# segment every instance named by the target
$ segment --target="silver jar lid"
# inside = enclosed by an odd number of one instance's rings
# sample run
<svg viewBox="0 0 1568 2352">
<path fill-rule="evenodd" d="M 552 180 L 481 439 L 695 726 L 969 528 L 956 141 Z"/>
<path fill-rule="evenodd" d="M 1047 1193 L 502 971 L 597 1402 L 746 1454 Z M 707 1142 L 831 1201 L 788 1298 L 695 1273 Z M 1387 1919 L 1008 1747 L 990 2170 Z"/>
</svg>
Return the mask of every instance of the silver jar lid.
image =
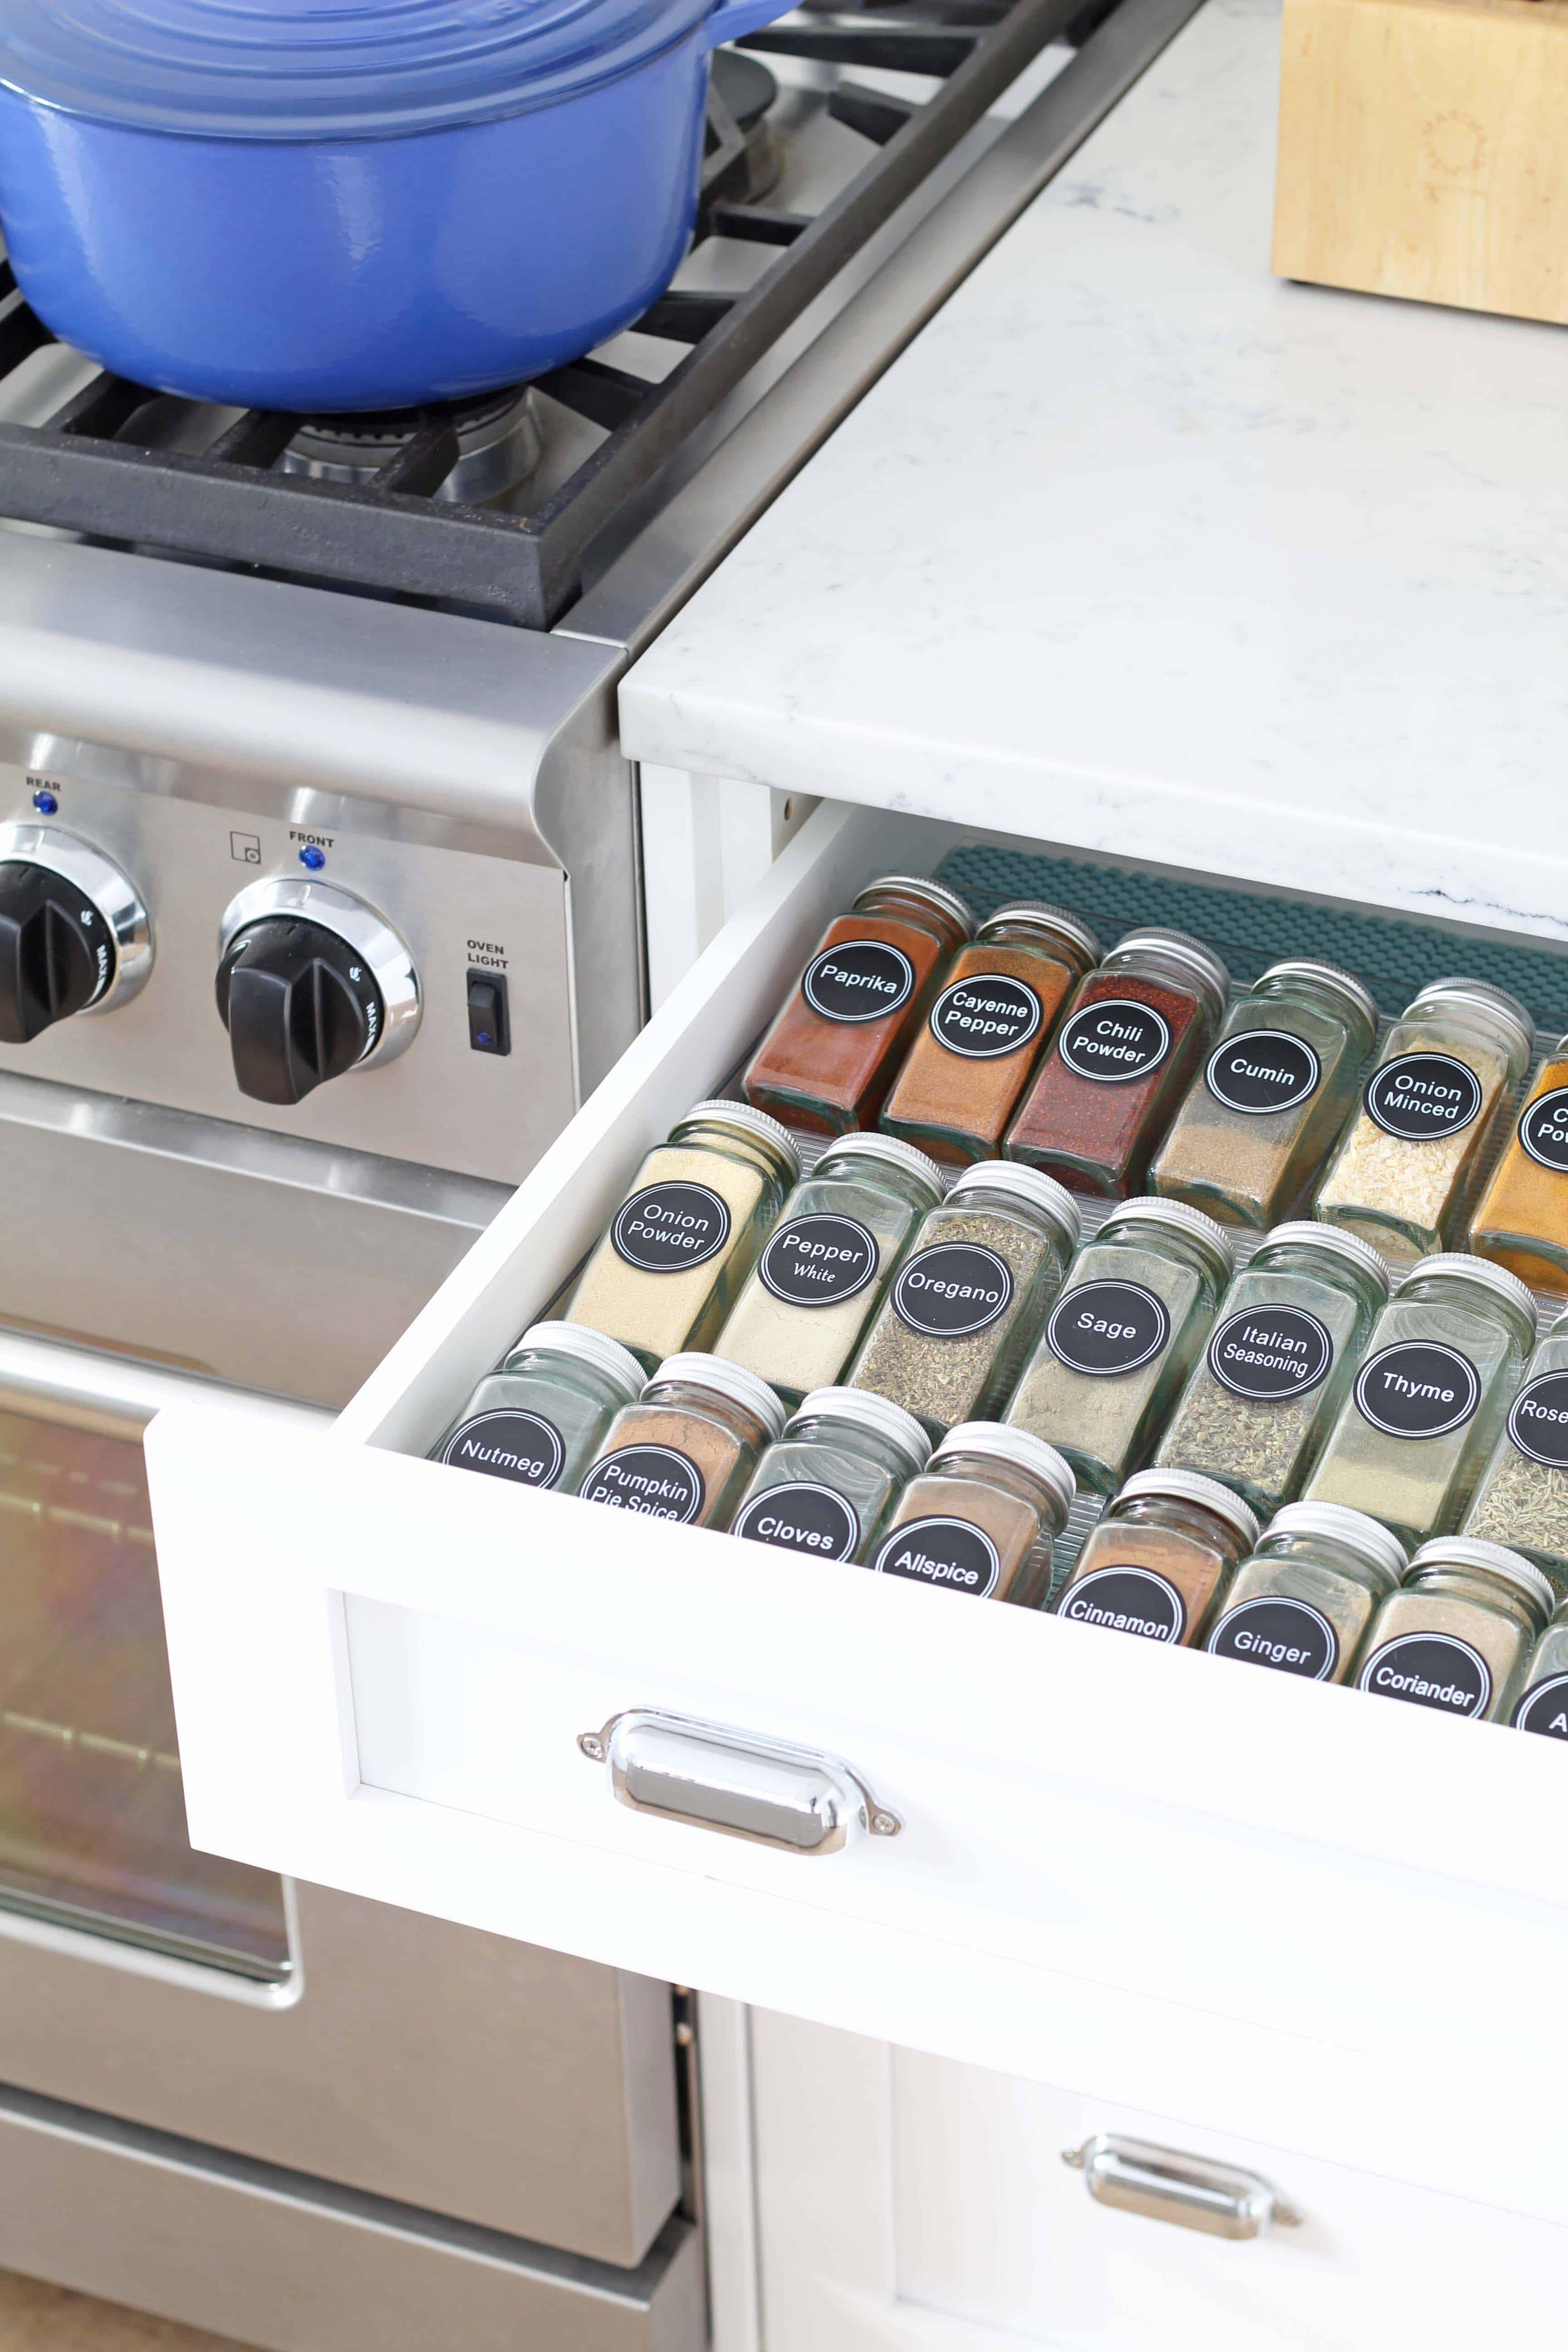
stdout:
<svg viewBox="0 0 1568 2352">
<path fill-rule="evenodd" d="M 1436 1275 L 1471 1279 L 1520 1308 L 1528 1317 L 1532 1333 L 1537 1322 L 1535 1297 L 1527 1286 L 1509 1270 L 1490 1261 L 1462 1253 L 1436 1253 L 1423 1258 L 1399 1278 L 1394 1293 L 1396 1297 L 1425 1277 Z"/>
<path fill-rule="evenodd" d="M 1081 1214 L 1076 1198 L 1054 1178 L 1026 1163 L 1012 1160 L 989 1160 L 968 1166 L 955 1178 L 947 1196 L 949 1203 L 982 1189 L 1010 1194 L 1041 1212 L 1058 1226 L 1070 1248 L 1077 1249 L 1081 1227 Z"/>
<path fill-rule="evenodd" d="M 1404 1019 L 1441 1005 L 1467 1006 L 1488 1013 L 1498 1027 L 1514 1040 L 1523 1059 L 1528 1060 L 1534 1050 L 1535 1026 L 1532 1015 L 1515 995 L 1491 983 L 1460 974 L 1434 980 L 1422 987 L 1406 1009 Z"/>
<path fill-rule="evenodd" d="M 508 1363 L 523 1351 L 541 1350 L 573 1356 L 602 1372 L 612 1383 L 622 1390 L 628 1403 L 641 1393 L 646 1379 L 642 1366 L 632 1353 L 618 1342 L 586 1325 L 553 1320 L 530 1325 L 508 1352 Z"/>
<path fill-rule="evenodd" d="M 1377 1282 L 1385 1300 L 1393 1279 L 1388 1265 L 1375 1247 L 1347 1229 L 1310 1220 L 1293 1220 L 1271 1228 L 1263 1237 L 1253 1258 L 1278 1244 L 1320 1248 L 1364 1271 Z"/>
<path fill-rule="evenodd" d="M 834 1139 L 826 1146 L 811 1172 L 814 1177 L 822 1174 L 829 1162 L 837 1163 L 848 1157 L 866 1158 L 904 1170 L 928 1186 L 936 1201 L 943 1198 L 952 1181 L 952 1171 L 945 1170 L 916 1147 L 899 1138 L 874 1131 L 861 1131 Z"/>
<path fill-rule="evenodd" d="M 1409 1559 L 1404 1543 L 1384 1524 L 1356 1509 L 1329 1502 L 1304 1501 L 1289 1504 L 1278 1510 L 1259 1540 L 1265 1545 L 1279 1534 L 1318 1535 L 1342 1544 L 1386 1573 L 1395 1584 L 1404 1578 Z"/>
<path fill-rule="evenodd" d="M 931 877 L 891 873 L 875 877 L 857 893 L 853 905 L 857 909 L 869 892 L 893 888 L 918 897 L 922 897 L 962 925 L 966 937 L 973 934 L 975 920 L 973 908 L 962 895 L 949 886 Z"/>
<path fill-rule="evenodd" d="M 994 926 L 1008 923 L 1034 927 L 1068 938 L 1080 948 L 1091 965 L 1100 960 L 1102 950 L 1098 935 L 1082 917 L 1052 902 L 1026 899 L 1005 901 L 980 923 L 975 937 L 978 941 L 986 939 Z"/>
<path fill-rule="evenodd" d="M 1482 1539 L 1459 1536 L 1435 1538 L 1422 1545 L 1411 1559 L 1407 1578 L 1412 1580 L 1423 1568 L 1447 1566 L 1477 1568 L 1507 1581 L 1537 1603 L 1544 1615 L 1550 1615 L 1556 1604 L 1557 1593 L 1545 1573 L 1513 1549 Z"/>
<path fill-rule="evenodd" d="M 1142 1470 L 1125 1480 L 1110 1508 L 1140 1497 L 1182 1499 L 1201 1505 L 1225 1519 L 1239 1533 L 1249 1550 L 1256 1544 L 1260 1530 L 1257 1516 L 1247 1503 L 1229 1487 L 1202 1474 L 1175 1468 Z"/>
<path fill-rule="evenodd" d="M 782 1153 L 794 1171 L 794 1181 L 798 1181 L 801 1164 L 799 1144 L 788 1129 L 772 1116 L 745 1102 L 729 1098 L 708 1098 L 694 1105 L 674 1123 L 678 1128 L 698 1118 L 729 1125 L 768 1141 Z"/>
<path fill-rule="evenodd" d="M 1354 974 L 1342 967 L 1320 960 L 1290 958 L 1272 963 L 1261 973 L 1258 986 L 1269 980 L 1296 978 L 1307 980 L 1336 992 L 1363 1015 L 1374 1033 L 1379 1020 L 1379 1006 L 1370 989 Z"/>
<path fill-rule="evenodd" d="M 785 1436 L 803 1422 L 817 1416 L 848 1421 L 882 1437 L 904 1454 L 915 1474 L 923 1469 L 930 1455 L 931 1441 L 921 1423 L 904 1408 L 871 1391 L 836 1385 L 820 1387 L 807 1393 L 786 1423 Z"/>
<path fill-rule="evenodd" d="M 1215 950 L 1192 934 L 1159 926 L 1138 926 L 1120 937 L 1112 951 L 1115 955 L 1147 948 L 1185 964 L 1215 995 L 1222 1005 L 1228 993 L 1230 985 L 1229 971 Z"/>
<path fill-rule="evenodd" d="M 773 1389 L 755 1373 L 725 1359 L 702 1351 L 681 1351 L 666 1359 L 642 1389 L 643 1400 L 656 1400 L 660 1388 L 678 1381 L 703 1387 L 735 1402 L 763 1423 L 772 1439 L 777 1441 L 785 1424 L 785 1409 Z"/>
<path fill-rule="evenodd" d="M 1118 1204 L 1105 1220 L 1095 1239 L 1100 1239 L 1107 1231 L 1139 1223 L 1151 1223 L 1185 1234 L 1206 1253 L 1222 1282 L 1228 1281 L 1234 1270 L 1234 1251 L 1230 1237 L 1217 1221 L 1184 1202 L 1158 1196 L 1140 1196 Z"/>
<path fill-rule="evenodd" d="M 931 1455 L 931 1465 L 963 1453 L 1009 1461 L 1032 1475 L 1054 1496 L 1061 1517 L 1053 1533 L 1060 1533 L 1077 1494 L 1075 1474 L 1060 1453 L 1045 1440 L 1010 1425 L 986 1421 L 975 1421 L 954 1425 L 939 1443 Z"/>
</svg>

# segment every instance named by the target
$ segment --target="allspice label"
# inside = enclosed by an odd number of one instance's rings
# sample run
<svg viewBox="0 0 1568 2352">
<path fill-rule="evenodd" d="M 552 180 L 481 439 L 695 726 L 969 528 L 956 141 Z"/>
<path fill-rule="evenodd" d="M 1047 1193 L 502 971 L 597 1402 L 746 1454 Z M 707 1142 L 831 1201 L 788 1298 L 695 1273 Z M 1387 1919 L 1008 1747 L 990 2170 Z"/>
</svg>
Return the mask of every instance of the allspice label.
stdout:
<svg viewBox="0 0 1568 2352">
<path fill-rule="evenodd" d="M 813 1010 L 830 1022 L 851 1024 L 879 1020 L 902 1009 L 913 993 L 916 977 L 911 961 L 900 949 L 886 941 L 863 939 L 847 941 L 819 952 L 807 966 L 801 983 L 805 998 Z"/>
<path fill-rule="evenodd" d="M 1206 1645 L 1215 1654 L 1311 1679 L 1329 1679 L 1338 1665 L 1339 1647 L 1336 1632 L 1325 1615 L 1301 1600 L 1284 1596 L 1264 1596 L 1241 1603 L 1221 1618 Z"/>
<path fill-rule="evenodd" d="M 1318 1318 L 1302 1308 L 1281 1304 L 1261 1306 L 1229 1316 L 1214 1333 L 1208 1351 L 1208 1366 L 1215 1379 L 1231 1392 L 1248 1401 L 1268 1403 L 1306 1394 L 1321 1384 L 1332 1366 L 1334 1352 L 1331 1336 Z"/>
<path fill-rule="evenodd" d="M 847 1501 L 831 1489 L 816 1482 L 785 1482 L 761 1494 L 747 1504 L 732 1524 L 731 1533 L 746 1539 L 835 1560 L 849 1559 L 858 1546 L 861 1533 L 858 1518 Z"/>
<path fill-rule="evenodd" d="M 1568 1371 L 1547 1372 L 1526 1383 L 1518 1395 L 1509 1415 L 1508 1433 L 1515 1448 L 1531 1460 L 1553 1470 L 1568 1469 Z"/>
<path fill-rule="evenodd" d="M 854 1297 L 869 1284 L 879 1268 L 879 1247 L 872 1234 L 856 1220 L 839 1214 L 809 1213 L 788 1219 L 774 1231 L 763 1253 L 758 1270 L 763 1284 L 773 1296 L 789 1305 L 809 1307 L 838 1305 Z"/>
<path fill-rule="evenodd" d="M 540 1487 L 552 1487 L 564 1464 L 565 1447 L 559 1430 L 544 1416 L 516 1409 L 499 1409 L 478 1415 L 461 1424 L 452 1434 L 439 1458 L 447 1464 Z"/>
<path fill-rule="evenodd" d="M 1029 1042 L 1040 1030 L 1044 1009 L 1035 991 L 1015 977 L 999 973 L 980 973 L 956 982 L 940 994 L 929 1018 L 930 1031 L 944 1047 L 967 1059 L 988 1059 L 1012 1054 Z"/>
<path fill-rule="evenodd" d="M 1290 1033 L 1267 1030 L 1248 1033 L 1226 1040 L 1215 1049 L 1205 1067 L 1205 1086 L 1215 1099 L 1227 1108 L 1244 1116 L 1260 1117 L 1298 1108 L 1313 1096 L 1321 1079 L 1321 1058 L 1307 1041 Z"/>
<path fill-rule="evenodd" d="M 1568 1675 L 1558 1675 L 1550 1678 L 1526 1692 L 1517 1706 L 1512 1718 L 1513 1727 L 1548 1737 L 1568 1740 Z"/>
<path fill-rule="evenodd" d="M 1525 1152 L 1541 1166 L 1557 1172 L 1568 1172 L 1568 1087 L 1558 1087 L 1541 1096 L 1527 1106 L 1519 1121 L 1518 1139 Z"/>
<path fill-rule="evenodd" d="M 1116 1378 L 1143 1366 L 1162 1352 L 1170 1338 L 1170 1316 L 1163 1300 L 1142 1285 L 1107 1278 L 1084 1284 L 1060 1297 L 1047 1325 L 1047 1341 L 1052 1354 L 1070 1370 L 1096 1378 Z"/>
<path fill-rule="evenodd" d="M 1397 1342 L 1379 1351 L 1363 1365 L 1355 1382 L 1354 1398 L 1359 1412 L 1372 1426 L 1393 1437 L 1423 1440 L 1447 1434 L 1468 1423 L 1479 1406 L 1482 1384 L 1474 1366 L 1458 1349 L 1439 1342 Z"/>
<path fill-rule="evenodd" d="M 1168 1643 L 1180 1643 L 1185 1629 L 1186 1611 L 1181 1593 L 1169 1580 L 1148 1569 L 1129 1565 L 1112 1565 L 1092 1570 L 1068 1588 L 1057 1612 L 1061 1617 Z"/>
<path fill-rule="evenodd" d="M 1134 1000 L 1103 998 L 1071 1014 L 1058 1035 L 1057 1050 L 1061 1062 L 1077 1076 L 1102 1083 L 1121 1083 L 1149 1075 L 1163 1064 L 1171 1049 L 1172 1034 L 1168 1022 L 1152 1006 Z"/>
<path fill-rule="evenodd" d="M 731 1210 L 718 1192 L 700 1183 L 672 1181 L 644 1187 L 622 1205 L 612 1226 L 611 1242 L 618 1257 L 644 1273 L 680 1273 L 706 1263 L 722 1250 L 731 1232 Z"/>
<path fill-rule="evenodd" d="M 956 1242 L 935 1244 L 912 1255 L 900 1272 L 891 1297 L 897 1316 L 908 1328 L 921 1335 L 941 1339 L 966 1337 L 984 1329 L 1005 1312 L 1012 1298 L 1013 1278 L 1007 1264 L 998 1254 L 978 1244 Z"/>
<path fill-rule="evenodd" d="M 1491 1673 L 1480 1653 L 1454 1635 L 1418 1633 L 1398 1637 L 1377 1649 L 1368 1660 L 1359 1678 L 1359 1688 L 1455 1716 L 1477 1717 L 1485 1714 L 1492 1695 Z"/>
<path fill-rule="evenodd" d="M 872 1564 L 876 1572 L 984 1598 L 994 1591 L 1000 1576 L 1000 1556 L 995 1543 L 983 1530 L 967 1522 L 943 1516 L 919 1518 L 893 1530 L 882 1543 Z"/>
<path fill-rule="evenodd" d="M 1366 1083 L 1363 1104 L 1370 1118 L 1389 1135 L 1417 1142 L 1440 1139 L 1460 1132 L 1474 1121 L 1482 1108 L 1483 1090 L 1478 1076 L 1458 1057 L 1435 1051 L 1401 1055 L 1375 1069 Z"/>
</svg>

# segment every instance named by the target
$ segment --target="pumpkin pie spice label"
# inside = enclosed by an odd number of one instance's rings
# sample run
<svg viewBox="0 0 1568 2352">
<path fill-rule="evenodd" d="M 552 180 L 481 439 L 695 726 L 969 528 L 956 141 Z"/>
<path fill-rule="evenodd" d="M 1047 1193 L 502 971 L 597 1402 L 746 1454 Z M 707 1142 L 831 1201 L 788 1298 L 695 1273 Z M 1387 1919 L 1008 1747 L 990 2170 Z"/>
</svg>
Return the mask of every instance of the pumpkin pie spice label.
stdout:
<svg viewBox="0 0 1568 2352">
<path fill-rule="evenodd" d="M 695 1463 L 674 1448 L 647 1444 L 631 1444 L 604 1457 L 591 1468 L 579 1492 L 584 1499 L 638 1514 L 689 1524 L 696 1517 L 704 1499 L 703 1479 Z"/>
</svg>

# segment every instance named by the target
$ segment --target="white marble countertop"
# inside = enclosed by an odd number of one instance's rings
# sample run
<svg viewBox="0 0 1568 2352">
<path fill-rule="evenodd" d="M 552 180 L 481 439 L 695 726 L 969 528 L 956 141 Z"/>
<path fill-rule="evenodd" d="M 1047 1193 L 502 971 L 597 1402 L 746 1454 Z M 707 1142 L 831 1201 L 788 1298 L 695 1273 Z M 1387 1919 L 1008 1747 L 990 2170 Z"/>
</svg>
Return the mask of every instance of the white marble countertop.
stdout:
<svg viewBox="0 0 1568 2352">
<path fill-rule="evenodd" d="M 1268 272 L 1279 13 L 1268 0 L 1212 0 L 784 492 L 622 683 L 623 739 L 633 756 L 680 770 L 951 817 L 1072 846 L 1568 938 L 1568 331 L 1277 282 Z"/>
</svg>

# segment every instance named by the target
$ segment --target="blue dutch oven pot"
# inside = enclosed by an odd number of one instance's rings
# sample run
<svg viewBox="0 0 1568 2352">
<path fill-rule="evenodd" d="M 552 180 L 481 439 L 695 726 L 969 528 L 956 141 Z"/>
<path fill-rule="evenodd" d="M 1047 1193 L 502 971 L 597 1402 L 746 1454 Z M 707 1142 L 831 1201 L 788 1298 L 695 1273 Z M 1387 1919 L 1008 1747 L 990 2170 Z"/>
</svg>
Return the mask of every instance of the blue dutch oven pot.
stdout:
<svg viewBox="0 0 1568 2352">
<path fill-rule="evenodd" d="M 784 0 L 4 0 L 0 7 L 0 224 L 20 288 L 50 331 L 112 372 L 165 392 L 243 406 L 311 412 L 367 411 L 475 394 L 524 379 L 582 353 L 633 320 L 668 285 L 694 226 L 711 48 L 785 13 Z"/>
</svg>

